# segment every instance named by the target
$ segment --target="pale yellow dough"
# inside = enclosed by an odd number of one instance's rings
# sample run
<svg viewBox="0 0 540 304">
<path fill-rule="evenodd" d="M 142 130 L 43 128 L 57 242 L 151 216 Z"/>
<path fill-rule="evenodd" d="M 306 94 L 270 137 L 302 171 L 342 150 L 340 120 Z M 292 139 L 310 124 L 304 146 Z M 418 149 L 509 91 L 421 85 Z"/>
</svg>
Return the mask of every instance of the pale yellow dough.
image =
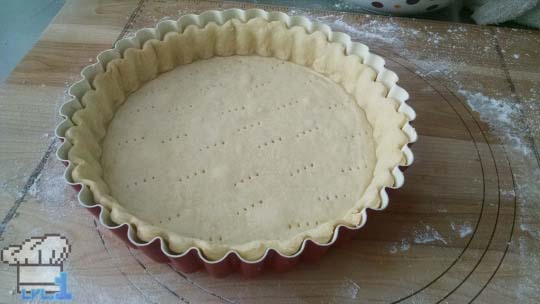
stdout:
<svg viewBox="0 0 540 304">
<path fill-rule="evenodd" d="M 380 203 L 379 190 L 393 185 L 392 168 L 405 162 L 401 148 L 409 141 L 401 129 L 407 120 L 397 109 L 398 103 L 385 97 L 387 88 L 374 80 L 376 73 L 356 56 L 346 56 L 341 45 L 328 42 L 321 32 L 309 34 L 301 27 L 287 28 L 283 22 L 268 22 L 260 18 L 244 23 L 234 19 L 220 26 L 212 23 L 201 29 L 191 25 L 182 33 L 168 33 L 162 41 L 148 40 L 141 49 L 127 49 L 122 59 L 111 60 L 105 72 L 94 79 L 94 90 L 88 91 L 82 99 L 84 108 L 73 115 L 75 125 L 65 135 L 73 145 L 68 157 L 76 166 L 72 173 L 73 179 L 90 187 L 96 201 L 110 210 L 112 220 L 118 223 L 129 222 L 135 226 L 139 238 L 147 242 L 157 236 L 163 236 L 172 252 L 181 253 L 191 247 L 199 247 L 207 258 L 217 260 L 233 249 L 248 261 L 260 258 L 268 248 L 274 248 L 284 254 L 295 254 L 304 239 L 310 238 L 322 243 L 330 241 L 336 224 L 355 226 L 361 221 L 360 212 L 367 207 L 377 207 Z"/>
</svg>

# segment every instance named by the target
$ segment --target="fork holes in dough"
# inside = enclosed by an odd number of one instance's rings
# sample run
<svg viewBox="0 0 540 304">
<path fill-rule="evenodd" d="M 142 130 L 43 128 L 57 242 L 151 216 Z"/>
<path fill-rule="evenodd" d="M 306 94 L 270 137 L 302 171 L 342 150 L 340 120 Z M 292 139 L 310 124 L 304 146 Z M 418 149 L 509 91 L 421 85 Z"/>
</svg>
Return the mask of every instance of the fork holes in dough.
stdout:
<svg viewBox="0 0 540 304">
<path fill-rule="evenodd" d="M 354 203 L 351 196 L 360 196 L 355 192 L 342 193 L 350 190 L 349 184 L 358 185 L 357 171 L 374 158 L 371 154 L 365 154 L 364 161 L 350 162 L 354 157 L 363 155 L 363 146 L 358 144 L 363 140 L 364 118 L 352 99 L 333 90 L 329 96 L 324 95 L 325 78 L 309 72 L 295 84 L 301 87 L 308 78 L 317 94 L 291 86 L 291 93 L 274 96 L 264 104 L 258 99 L 283 85 L 277 77 L 272 82 L 262 81 L 256 71 L 242 71 L 254 77 L 252 86 L 258 82 L 260 92 L 251 89 L 234 91 L 234 85 L 227 89 L 227 79 L 213 83 L 212 73 L 201 74 L 194 71 L 193 66 L 216 60 L 237 64 L 238 60 L 233 58 L 214 58 L 198 61 L 158 76 L 160 80 L 148 82 L 139 91 L 148 92 L 158 84 L 159 90 L 145 97 L 146 107 L 136 97 L 139 92 L 132 94 L 116 113 L 107 135 L 113 141 L 105 145 L 105 150 L 112 147 L 109 159 L 104 163 L 109 177 L 105 179 L 114 189 L 114 182 L 121 177 L 114 197 L 133 211 L 147 209 L 146 213 L 153 212 L 151 207 L 133 205 L 138 200 L 145 202 L 159 193 L 164 201 L 178 202 L 178 205 L 166 205 L 159 212 L 167 228 L 179 234 L 186 233 L 203 240 L 219 241 L 218 231 L 224 223 L 215 219 L 226 216 L 233 220 L 229 227 L 236 231 L 222 233 L 227 242 L 238 244 L 246 241 L 237 228 L 245 226 L 255 232 L 248 237 L 259 237 L 257 227 L 250 226 L 254 219 L 264 218 L 267 213 L 281 212 L 283 226 L 273 230 L 278 238 L 289 236 L 284 231 L 296 233 L 308 228 L 312 229 L 323 219 L 310 209 L 301 214 L 283 203 L 299 203 L 299 207 L 317 205 L 313 210 L 331 209 L 327 219 L 340 217 Z M 193 95 L 179 96 L 169 84 L 160 81 L 175 73 L 185 79 L 190 70 L 194 77 L 187 80 L 194 85 Z M 195 221 L 190 210 L 199 203 L 205 219 L 214 223 L 216 230 L 205 227 L 195 231 L 186 223 Z M 113 131 L 115 121 L 118 130 L 125 127 L 117 119 L 123 115 L 122 110 L 132 117 L 127 117 L 129 138 Z M 145 156 L 152 146 L 172 157 L 161 161 Z M 212 100 L 209 92 L 198 92 L 200 80 L 204 81 L 202 86 L 219 94 L 223 84 L 230 96 L 218 95 Z M 125 161 L 114 165 L 114 152 L 129 153 Z M 140 122 L 146 113 L 152 122 L 151 128 L 141 128 Z M 218 204 L 212 201 L 210 191 L 229 201 Z M 283 192 L 284 197 L 277 199 L 264 197 L 271 192 Z M 274 60 L 270 58 L 244 57 L 243 61 Z M 331 178 L 321 184 L 321 177 L 327 175 L 339 181 L 337 186 Z M 274 71 L 277 75 L 284 65 L 297 66 L 284 62 Z M 340 105 L 327 102 L 337 95 Z M 145 170 L 159 174 L 154 181 Z M 127 170 L 131 176 L 122 177 L 118 172 Z M 184 207 L 181 217 L 176 216 L 179 206 Z M 151 111 L 150 99 L 154 101 L 156 110 Z M 171 92 L 158 93 L 167 86 Z M 304 189 L 314 189 L 315 193 L 306 193 Z M 140 108 L 141 114 L 135 115 L 135 108 Z M 167 224 L 169 214 L 174 222 Z M 231 81 L 235 86 L 239 83 L 237 79 Z M 125 138 L 130 142 L 124 147 Z M 249 63 L 245 67 L 257 67 Z M 185 138 L 184 132 L 188 132 L 190 136 Z M 138 182 L 134 187 L 134 175 Z M 354 138 L 343 138 L 355 134 Z M 360 113 L 357 120 L 354 113 Z M 331 112 L 325 109 L 332 106 Z"/>
</svg>

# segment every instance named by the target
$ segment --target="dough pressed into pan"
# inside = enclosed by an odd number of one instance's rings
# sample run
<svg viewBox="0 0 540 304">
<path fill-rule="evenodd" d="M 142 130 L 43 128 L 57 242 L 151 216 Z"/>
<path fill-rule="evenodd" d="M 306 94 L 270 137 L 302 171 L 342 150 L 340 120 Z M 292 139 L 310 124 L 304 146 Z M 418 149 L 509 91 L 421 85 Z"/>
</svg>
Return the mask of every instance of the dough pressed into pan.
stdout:
<svg viewBox="0 0 540 304">
<path fill-rule="evenodd" d="M 244 259 L 257 260 L 270 247 L 284 254 L 294 254 L 306 238 L 323 243 L 330 240 L 337 225 L 355 226 L 361 222 L 361 210 L 380 206 L 380 189 L 394 185 L 392 169 L 406 161 L 401 149 L 409 140 L 401 129 L 408 120 L 397 109 L 400 104 L 386 97 L 387 88 L 375 80 L 375 71 L 353 55 L 345 55 L 343 45 L 329 42 L 322 32 L 308 33 L 300 26 L 288 28 L 283 22 L 255 18 L 245 23 L 235 18 L 221 25 L 211 23 L 202 28 L 190 25 L 181 33 L 167 33 L 161 41 L 153 39 L 145 42 L 141 49 L 127 48 L 122 57 L 109 62 L 104 72 L 95 77 L 92 88 L 81 100 L 84 107 L 73 115 L 74 126 L 65 135 L 73 144 L 68 157 L 75 165 L 72 174 L 74 181 L 87 185 L 91 190 L 95 201 L 108 209 L 114 222 L 133 224 L 140 239 L 149 241 L 158 236 L 165 239 L 172 253 L 181 253 L 192 247 L 200 248 L 207 258 L 216 260 L 235 249 Z"/>
</svg>

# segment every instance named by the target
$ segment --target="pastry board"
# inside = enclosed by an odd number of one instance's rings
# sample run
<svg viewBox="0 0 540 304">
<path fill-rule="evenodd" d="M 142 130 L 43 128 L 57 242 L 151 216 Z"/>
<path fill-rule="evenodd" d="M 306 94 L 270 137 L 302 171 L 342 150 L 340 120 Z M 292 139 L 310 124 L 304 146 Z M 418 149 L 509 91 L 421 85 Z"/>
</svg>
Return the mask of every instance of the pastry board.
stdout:
<svg viewBox="0 0 540 304">
<path fill-rule="evenodd" d="M 68 1 L 35 46 L 0 88 L 0 143 L 0 220 L 0 247 L 17 244 L 30 237 L 50 233 L 62 233 L 72 242 L 72 252 L 64 267 L 69 276 L 68 286 L 78 302 L 129 303 L 135 302 L 226 303 L 469 303 L 534 303 L 540 301 L 539 278 L 539 196 L 536 122 L 539 118 L 534 104 L 540 93 L 540 32 L 325 11 L 303 10 L 287 7 L 212 1 L 144 1 Z M 95 61 L 95 56 L 119 39 L 144 27 L 150 27 L 165 17 L 175 18 L 180 14 L 233 7 L 246 8 L 256 7 L 302 15 L 327 23 L 335 30 L 346 32 L 386 59 L 388 68 L 400 75 L 399 84 L 411 94 L 409 104 L 418 112 L 414 125 L 420 138 L 413 148 L 416 161 L 405 173 L 405 186 L 391 194 L 390 206 L 384 212 L 369 212 L 367 224 L 351 242 L 332 250 L 317 263 L 305 263 L 288 273 L 268 273 L 252 280 L 234 274 L 224 279 L 213 279 L 205 273 L 181 274 L 167 265 L 154 263 L 141 252 L 128 247 L 76 203 L 75 192 L 62 182 L 63 165 L 53 157 L 58 144 L 53 138 L 53 129 L 58 120 L 55 112 L 64 99 L 67 86 L 79 78 L 78 74 L 83 67 Z M 0 302 L 17 302 L 15 268 L 0 263 Z"/>
</svg>

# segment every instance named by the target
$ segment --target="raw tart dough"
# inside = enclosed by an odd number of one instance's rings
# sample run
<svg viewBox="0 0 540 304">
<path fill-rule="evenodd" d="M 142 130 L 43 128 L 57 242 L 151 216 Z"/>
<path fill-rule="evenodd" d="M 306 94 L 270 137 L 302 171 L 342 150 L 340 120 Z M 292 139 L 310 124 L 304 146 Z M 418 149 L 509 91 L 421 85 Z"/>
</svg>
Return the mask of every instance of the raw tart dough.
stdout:
<svg viewBox="0 0 540 304">
<path fill-rule="evenodd" d="M 221 26 L 211 22 L 203 28 L 188 26 L 182 33 L 170 32 L 162 40 L 147 40 L 141 49 L 127 48 L 122 57 L 109 62 L 104 73 L 97 75 L 93 81 L 93 89 L 86 92 L 81 101 L 84 107 L 72 116 L 75 126 L 66 131 L 66 137 L 73 145 L 68 156 L 75 166 L 72 172 L 73 180 L 89 186 L 96 202 L 106 207 L 114 223 L 133 223 L 139 238 L 147 242 L 160 235 L 173 253 L 181 253 L 192 247 L 199 247 L 207 258 L 217 261 L 232 249 L 248 260 L 257 260 L 269 247 L 287 255 L 295 254 L 306 237 L 321 243 L 329 242 L 338 223 L 356 227 L 360 222 L 363 208 L 380 206 L 380 188 L 394 185 L 391 169 L 406 162 L 401 149 L 409 140 L 401 128 L 408 120 L 397 109 L 398 103 L 386 97 L 387 89 L 375 80 L 376 72 L 354 55 L 345 55 L 342 44 L 330 43 L 322 32 L 307 33 L 303 27 L 288 27 L 282 22 L 256 18 L 245 23 L 234 18 Z"/>
</svg>

